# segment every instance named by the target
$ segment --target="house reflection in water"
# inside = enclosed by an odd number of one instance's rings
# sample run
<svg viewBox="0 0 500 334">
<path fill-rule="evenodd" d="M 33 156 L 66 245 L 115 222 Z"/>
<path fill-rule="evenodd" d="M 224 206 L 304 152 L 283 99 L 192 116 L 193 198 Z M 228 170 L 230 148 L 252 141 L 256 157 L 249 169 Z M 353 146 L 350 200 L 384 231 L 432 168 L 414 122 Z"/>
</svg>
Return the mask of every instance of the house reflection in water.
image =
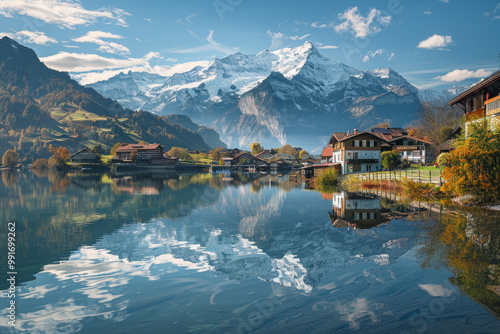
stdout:
<svg viewBox="0 0 500 334">
<path fill-rule="evenodd" d="M 383 216 L 380 197 L 374 194 L 357 192 L 343 192 L 339 193 L 332 193 L 333 210 L 329 214 L 333 226 L 341 228 L 345 227 L 357 229 L 370 228 L 380 224 L 389 222 L 389 220 Z"/>
<path fill-rule="evenodd" d="M 116 184 L 116 189 L 118 192 L 127 193 L 131 195 L 159 195 L 161 190 L 164 188 L 163 180 L 158 178 L 148 177 L 150 178 L 144 177 L 140 178 L 129 176 L 118 178 L 114 178 L 113 180 Z"/>
</svg>

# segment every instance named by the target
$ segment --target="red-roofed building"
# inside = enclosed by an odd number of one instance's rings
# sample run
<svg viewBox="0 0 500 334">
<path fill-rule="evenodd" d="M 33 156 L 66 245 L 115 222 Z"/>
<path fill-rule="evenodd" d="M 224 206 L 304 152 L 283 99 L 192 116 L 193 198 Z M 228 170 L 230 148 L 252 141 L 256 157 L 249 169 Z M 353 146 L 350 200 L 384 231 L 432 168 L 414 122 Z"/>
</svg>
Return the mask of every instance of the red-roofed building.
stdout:
<svg viewBox="0 0 500 334">
<path fill-rule="evenodd" d="M 161 165 L 176 164 L 177 160 L 169 156 L 167 152 L 165 152 L 163 146 L 159 144 L 128 144 L 118 148 L 116 151 L 116 158 L 123 162 L 132 162 L 132 154 L 134 151 L 137 155 L 136 158 L 136 162 L 151 164 L 156 165 Z"/>
<path fill-rule="evenodd" d="M 333 153 L 333 147 L 329 147 L 331 146 L 327 147 L 324 147 L 322 152 L 321 155 L 321 162 L 323 163 L 327 163 L 332 161 Z"/>
</svg>

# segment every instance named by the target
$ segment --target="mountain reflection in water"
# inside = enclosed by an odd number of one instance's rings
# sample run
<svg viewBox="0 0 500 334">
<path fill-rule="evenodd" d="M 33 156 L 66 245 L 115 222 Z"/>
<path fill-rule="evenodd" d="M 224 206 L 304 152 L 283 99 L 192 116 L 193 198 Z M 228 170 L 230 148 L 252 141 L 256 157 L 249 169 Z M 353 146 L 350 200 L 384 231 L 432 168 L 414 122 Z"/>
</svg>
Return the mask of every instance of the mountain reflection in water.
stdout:
<svg viewBox="0 0 500 334">
<path fill-rule="evenodd" d="M 392 200 L 376 194 L 342 192 L 326 194 L 305 190 L 302 184 L 289 181 L 287 175 L 238 174 L 232 175 L 186 174 L 127 174 L 123 175 L 3 171 L 0 197 L 1 221 L 17 221 L 18 279 L 18 332 L 64 333 L 71 332 L 199 332 L 356 331 L 371 332 L 405 331 L 436 330 L 445 326 L 456 331 L 497 332 L 498 322 L 486 309 L 498 315 L 498 235 L 494 217 L 474 213 L 453 214 L 425 209 L 406 208 Z M 430 313 L 436 300 L 445 305 L 429 318 L 419 313 L 424 308 Z M 9 332 L 3 312 L 0 330 Z M 2 258 L 1 273 L 7 272 Z M 460 297 L 461 290 L 471 297 Z"/>
</svg>

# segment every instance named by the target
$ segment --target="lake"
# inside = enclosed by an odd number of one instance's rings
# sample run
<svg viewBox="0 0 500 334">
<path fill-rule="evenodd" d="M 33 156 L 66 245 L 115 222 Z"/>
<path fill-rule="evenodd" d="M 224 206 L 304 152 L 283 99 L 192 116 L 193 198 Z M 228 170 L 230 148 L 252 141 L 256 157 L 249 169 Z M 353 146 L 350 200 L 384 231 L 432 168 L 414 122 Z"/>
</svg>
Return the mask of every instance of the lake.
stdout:
<svg viewBox="0 0 500 334">
<path fill-rule="evenodd" d="M 500 333 L 500 215 L 487 211 L 453 212 L 436 205 L 431 207 L 425 203 L 397 202 L 390 194 L 354 193 L 337 190 L 327 193 L 306 189 L 303 184 L 289 181 L 288 175 L 224 174 L 90 174 L 18 171 L 3 171 L 0 185 L 1 249 L 0 333 L 276 333 L 281 332 L 334 333 L 434 333 L 439 332 Z M 16 223 L 16 327 L 8 326 L 7 222 Z"/>
</svg>

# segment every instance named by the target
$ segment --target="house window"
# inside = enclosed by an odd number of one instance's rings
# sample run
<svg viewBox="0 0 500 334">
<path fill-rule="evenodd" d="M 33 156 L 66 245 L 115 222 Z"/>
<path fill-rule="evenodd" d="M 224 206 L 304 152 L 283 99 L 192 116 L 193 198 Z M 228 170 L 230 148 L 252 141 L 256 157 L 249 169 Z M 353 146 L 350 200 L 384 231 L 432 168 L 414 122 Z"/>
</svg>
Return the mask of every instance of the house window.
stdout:
<svg viewBox="0 0 500 334">
<path fill-rule="evenodd" d="M 354 212 L 354 220 L 359 220 L 359 212 Z"/>
<path fill-rule="evenodd" d="M 354 140 L 354 147 L 359 147 L 360 145 L 359 144 L 359 140 Z"/>
<path fill-rule="evenodd" d="M 375 213 L 371 212 L 370 215 L 370 219 L 375 219 Z"/>
<path fill-rule="evenodd" d="M 370 140 L 370 147 L 374 147 L 375 140 L 374 142 L 374 140 Z"/>
<path fill-rule="evenodd" d="M 362 214 L 362 219 L 365 220 L 367 219 L 367 214 L 368 213 L 364 212 Z"/>
<path fill-rule="evenodd" d="M 377 147 L 378 143 L 377 145 L 377 141 L 374 141 L 374 147 Z"/>
<path fill-rule="evenodd" d="M 367 147 L 367 142 L 368 141 L 364 140 L 362 142 L 362 147 Z"/>
</svg>

